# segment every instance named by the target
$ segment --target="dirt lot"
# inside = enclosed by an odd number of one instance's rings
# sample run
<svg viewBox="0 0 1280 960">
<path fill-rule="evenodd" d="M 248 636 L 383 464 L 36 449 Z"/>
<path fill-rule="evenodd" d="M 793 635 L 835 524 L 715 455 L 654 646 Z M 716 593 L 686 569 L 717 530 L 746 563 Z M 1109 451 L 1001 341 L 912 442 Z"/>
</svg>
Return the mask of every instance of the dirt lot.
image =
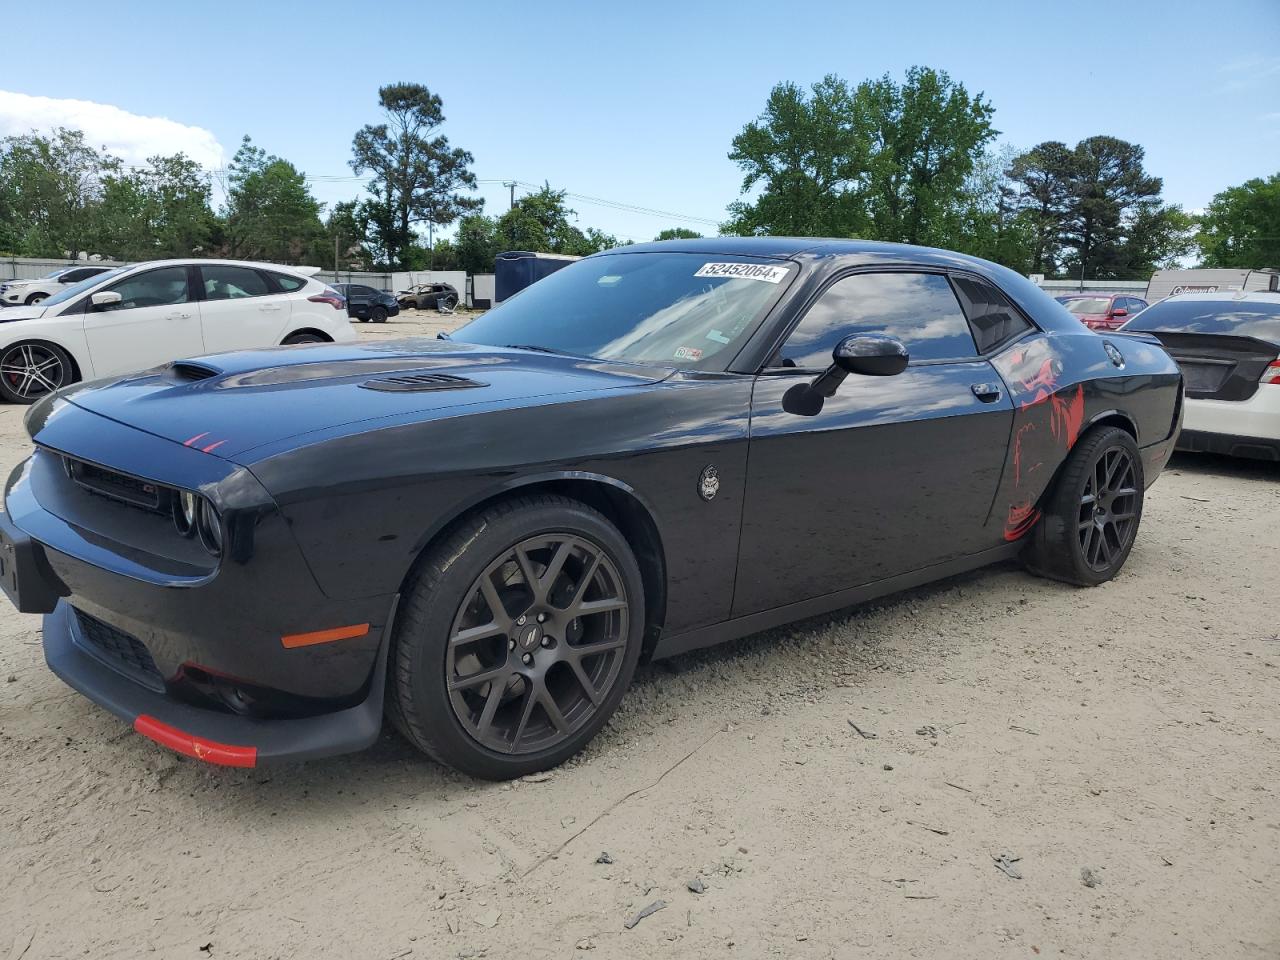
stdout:
<svg viewBox="0 0 1280 960">
<path fill-rule="evenodd" d="M 692 957 L 873 958 L 934 957 L 1277 958 L 1280 949 L 1280 468 L 1218 459 L 1179 458 L 1150 493 L 1139 541 L 1120 579 L 1090 592 L 1061 587 L 1006 566 L 643 670 L 617 718 L 585 755 L 550 775 L 504 786 L 467 781 L 423 760 L 391 732 L 365 755 L 253 772 L 208 768 L 159 749 L 54 679 L 42 663 L 38 618 L 0 609 L 0 958 L 205 958 Z M 6 469 L 26 454 L 20 409 L 0 406 L 0 461 Z M 361 333 L 382 337 L 428 327 L 405 317 Z M 629 929 L 624 924 L 656 901 L 667 905 Z"/>
</svg>

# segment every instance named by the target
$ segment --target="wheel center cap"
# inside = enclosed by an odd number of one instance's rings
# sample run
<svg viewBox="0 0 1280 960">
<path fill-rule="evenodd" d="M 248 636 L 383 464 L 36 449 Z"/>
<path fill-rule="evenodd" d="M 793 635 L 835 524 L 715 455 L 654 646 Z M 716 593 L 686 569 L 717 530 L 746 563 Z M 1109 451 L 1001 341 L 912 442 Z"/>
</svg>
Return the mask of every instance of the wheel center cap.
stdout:
<svg viewBox="0 0 1280 960">
<path fill-rule="evenodd" d="M 542 627 L 536 623 L 529 623 L 519 629 L 516 636 L 516 640 L 520 648 L 525 651 L 533 650 L 539 646 L 543 637 Z"/>
</svg>

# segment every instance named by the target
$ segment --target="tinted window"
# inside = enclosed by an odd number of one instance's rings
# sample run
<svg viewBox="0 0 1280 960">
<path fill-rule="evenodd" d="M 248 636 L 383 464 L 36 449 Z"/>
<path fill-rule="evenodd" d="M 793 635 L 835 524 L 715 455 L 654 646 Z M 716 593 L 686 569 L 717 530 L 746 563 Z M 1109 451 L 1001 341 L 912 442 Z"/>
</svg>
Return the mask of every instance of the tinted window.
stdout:
<svg viewBox="0 0 1280 960">
<path fill-rule="evenodd" d="M 356 285 L 352 287 L 352 292 L 358 295 L 369 297 L 377 296 L 378 291 L 370 287 L 361 285 Z"/>
<path fill-rule="evenodd" d="M 969 317 L 978 350 L 985 353 L 1023 334 L 1032 327 L 1003 294 L 987 283 L 963 277 L 954 277 L 953 281 L 961 301 Z"/>
<path fill-rule="evenodd" d="M 788 262 L 683 253 L 622 253 L 591 256 L 539 280 L 453 334 L 455 340 L 486 345 L 533 345 L 580 356 L 669 364 L 688 368 L 709 367 L 734 356 L 766 311 L 778 299 L 796 268 Z"/>
<path fill-rule="evenodd" d="M 187 268 L 183 266 L 173 266 L 132 274 L 105 289 L 120 294 L 120 303 L 93 308 L 99 310 L 118 310 L 177 304 L 188 302 L 188 285 Z"/>
<path fill-rule="evenodd" d="M 306 281 L 299 277 L 272 272 L 271 276 L 280 288 L 282 290 L 286 292 L 294 292 L 300 289 L 305 285 Z"/>
<path fill-rule="evenodd" d="M 210 265 L 200 267 L 203 284 L 204 295 L 207 300 L 239 299 L 267 295 L 271 293 L 263 276 L 256 271 L 248 268 L 233 266 Z"/>
<path fill-rule="evenodd" d="M 1135 331 L 1161 331 L 1245 336 L 1280 343 L 1280 298 L 1275 299 L 1221 300 L 1169 300 L 1156 303 L 1144 310 L 1125 325 L 1124 329 Z"/>
<path fill-rule="evenodd" d="M 906 345 L 913 361 L 975 356 L 976 349 L 968 324 L 946 276 L 914 273 L 875 273 L 854 275 L 835 282 L 809 310 L 781 350 L 782 358 L 798 367 L 815 369 L 829 367 L 833 348 L 841 338 L 858 333 L 879 333 L 896 337 Z"/>
</svg>

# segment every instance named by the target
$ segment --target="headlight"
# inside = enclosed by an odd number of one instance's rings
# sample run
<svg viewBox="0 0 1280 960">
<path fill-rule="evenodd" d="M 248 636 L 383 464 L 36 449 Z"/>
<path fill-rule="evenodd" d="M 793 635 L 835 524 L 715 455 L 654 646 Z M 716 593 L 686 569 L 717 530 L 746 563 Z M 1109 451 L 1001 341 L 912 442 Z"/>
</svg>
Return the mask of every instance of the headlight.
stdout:
<svg viewBox="0 0 1280 960">
<path fill-rule="evenodd" d="M 180 534 L 184 536 L 191 536 L 195 530 L 197 521 L 199 499 L 195 494 L 188 491 L 180 491 L 178 498 L 174 505 L 174 522 Z"/>
<path fill-rule="evenodd" d="M 220 555 L 223 546 L 221 519 L 213 505 L 207 500 L 202 500 L 199 514 L 198 529 L 201 541 L 209 552 L 215 556 Z"/>
</svg>

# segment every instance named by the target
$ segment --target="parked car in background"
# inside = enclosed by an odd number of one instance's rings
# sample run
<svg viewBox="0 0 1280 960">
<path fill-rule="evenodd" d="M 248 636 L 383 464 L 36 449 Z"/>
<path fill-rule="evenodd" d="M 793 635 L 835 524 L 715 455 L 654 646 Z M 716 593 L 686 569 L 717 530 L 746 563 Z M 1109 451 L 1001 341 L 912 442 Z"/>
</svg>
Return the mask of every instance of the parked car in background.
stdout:
<svg viewBox="0 0 1280 960">
<path fill-rule="evenodd" d="M 342 295 L 310 276 L 273 264 L 195 259 L 150 262 L 108 270 L 69 286 L 40 303 L 0 311 L 0 397 L 11 402 L 30 403 L 72 382 L 134 372 L 181 358 L 253 347 L 355 339 Z"/>
<path fill-rule="evenodd" d="M 28 280 L 14 279 L 0 283 L 0 305 L 6 306 L 19 305 L 34 305 L 62 291 L 68 286 L 107 272 L 113 268 L 109 266 L 72 266 L 58 269 L 41 278 Z"/>
<path fill-rule="evenodd" d="M 74 386 L 32 410 L 26 421 L 36 452 L 11 478 L 0 519 L 0 555 L 10 558 L 0 586 L 21 611 L 43 613 L 46 662 L 70 685 L 160 744 L 208 762 L 247 767 L 359 750 L 377 741 L 384 711 L 407 739 L 432 757 L 478 777 L 511 779 L 558 764 L 579 751 L 610 719 L 641 660 L 667 657 L 1020 556 L 1034 574 L 1088 587 L 1118 574 L 1140 530 L 1145 489 L 1157 478 L 1178 436 L 1181 374 L 1160 345 L 1143 335 L 1089 333 L 1030 281 L 998 265 L 948 252 L 895 244 L 759 237 L 669 241 L 595 254 L 541 280 L 443 340 L 334 344 L 299 350 L 246 351 L 158 369 L 120 383 Z"/>
<path fill-rule="evenodd" d="M 1148 307 L 1147 302 L 1139 298 L 1125 295 L 1089 295 L 1064 295 L 1055 298 L 1088 327 L 1097 330 L 1114 330 L 1119 328 L 1130 318 Z"/>
<path fill-rule="evenodd" d="M 334 283 L 333 287 L 346 298 L 348 316 L 354 319 L 382 323 L 390 316 L 398 315 L 401 306 L 394 295 L 366 285 L 350 283 Z"/>
<path fill-rule="evenodd" d="M 1157 337 L 1182 368 L 1186 392 L 1184 429 L 1178 445 L 1180 449 L 1280 461 L 1280 292 L 1220 292 L 1176 295 L 1159 301 L 1124 326 L 1123 332 L 1145 332 Z"/>
<path fill-rule="evenodd" d="M 460 299 L 458 292 L 452 285 L 445 283 L 431 283 L 429 284 L 417 284 L 396 293 L 395 297 L 401 307 L 421 309 L 438 309 L 442 307 L 447 310 L 452 310 L 458 306 Z"/>
</svg>

